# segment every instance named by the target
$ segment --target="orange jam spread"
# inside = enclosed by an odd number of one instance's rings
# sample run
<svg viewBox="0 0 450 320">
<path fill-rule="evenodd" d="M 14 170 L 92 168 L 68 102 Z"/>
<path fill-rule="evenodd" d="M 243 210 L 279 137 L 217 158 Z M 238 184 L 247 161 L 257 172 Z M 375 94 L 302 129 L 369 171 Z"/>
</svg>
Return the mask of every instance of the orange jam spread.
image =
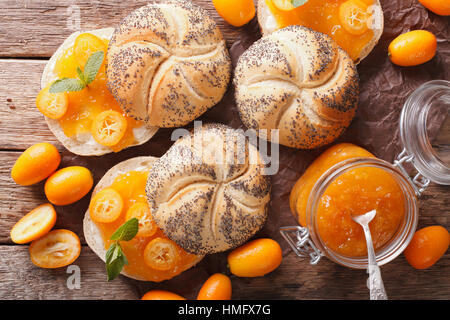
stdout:
<svg viewBox="0 0 450 320">
<path fill-rule="evenodd" d="M 379 249 L 389 241 L 397 230 L 404 216 L 404 199 L 402 190 L 391 174 L 379 168 L 369 167 L 364 167 L 351 170 L 337 177 L 328 187 L 320 199 L 317 214 L 317 225 L 320 236 L 325 245 L 334 251 L 347 256 L 367 256 L 367 250 L 365 236 L 361 226 L 352 220 L 352 216 L 364 214 L 372 210 L 376 210 L 376 215 L 369 225 L 375 250 Z"/>
<path fill-rule="evenodd" d="M 340 254 L 348 256 L 367 256 L 366 242 L 362 227 L 351 219 L 353 215 L 360 215 L 375 209 L 377 213 L 375 217 L 369 224 L 375 249 L 379 249 L 389 241 L 397 230 L 404 216 L 404 198 L 402 190 L 396 180 L 387 172 L 379 168 L 371 167 L 359 167 L 344 173 L 331 182 L 320 199 L 316 213 L 317 229 L 320 237 L 328 248 Z M 290 196 L 290 205 L 292 211 L 302 226 L 307 226 L 306 209 L 309 196 L 317 180 L 330 168 L 336 164 L 348 159 L 360 157 L 375 158 L 372 154 L 364 149 L 352 144 L 342 143 L 329 148 L 310 165 L 294 186 Z"/>
<path fill-rule="evenodd" d="M 374 4 L 374 0 L 310 0 L 303 5 L 289 11 L 280 10 L 275 4 L 273 0 L 265 0 L 277 23 L 279 29 L 292 25 L 300 25 L 308 27 L 314 30 L 331 36 L 337 43 L 341 47 L 347 52 L 354 61 L 356 61 L 364 47 L 370 42 L 374 34 L 368 23 L 372 17 L 370 6 Z"/>
<path fill-rule="evenodd" d="M 85 89 L 77 92 L 68 92 L 69 100 L 69 104 L 67 112 L 58 120 L 66 136 L 70 137 L 80 134 L 90 133 L 93 121 L 102 112 L 108 110 L 115 110 L 124 116 L 127 121 L 127 128 L 125 134 L 116 144 L 108 147 L 117 152 L 135 143 L 133 128 L 140 127 L 142 123 L 126 116 L 115 99 L 106 87 L 106 80 L 105 63 L 104 61 L 94 81 L 88 85 Z M 87 40 L 84 41 L 83 46 L 78 52 L 82 51 L 86 54 L 80 57 L 80 53 L 77 54 L 77 39 L 74 45 L 64 51 L 56 62 L 55 68 L 55 72 L 58 78 L 77 78 L 77 67 L 79 67 L 82 71 L 89 55 L 97 51 L 104 51 L 105 55 L 109 42 L 107 39 L 101 39 L 86 33 L 77 37 L 79 38 L 88 35 Z"/>
<path fill-rule="evenodd" d="M 155 239 L 168 239 L 159 228 L 151 237 L 139 236 L 139 234 L 130 241 L 121 241 L 120 244 L 127 259 L 130 264 L 123 267 L 125 271 L 136 276 L 144 278 L 150 281 L 158 282 L 169 279 L 179 274 L 195 261 L 198 257 L 188 253 L 174 243 L 175 249 L 178 257 L 175 265 L 169 270 L 157 270 L 152 268 L 147 265 L 144 259 L 144 251 L 148 243 Z M 102 223 L 94 222 L 99 228 L 107 250 L 113 242 L 110 239 L 111 235 L 126 221 L 126 214 L 129 208 L 138 203 L 142 203 L 147 204 L 145 189 L 148 173 L 148 171 L 131 171 L 117 177 L 109 187 L 115 190 L 121 195 L 123 202 L 123 208 L 119 218 L 110 223 Z"/>
</svg>

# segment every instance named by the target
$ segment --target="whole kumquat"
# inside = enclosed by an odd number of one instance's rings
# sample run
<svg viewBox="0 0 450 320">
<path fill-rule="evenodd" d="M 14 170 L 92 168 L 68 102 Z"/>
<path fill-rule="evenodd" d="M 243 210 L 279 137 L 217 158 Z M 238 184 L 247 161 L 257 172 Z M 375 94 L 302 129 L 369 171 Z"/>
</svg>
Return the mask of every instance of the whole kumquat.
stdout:
<svg viewBox="0 0 450 320">
<path fill-rule="evenodd" d="M 402 66 L 416 66 L 428 62 L 435 56 L 437 48 L 437 39 L 431 32 L 424 30 L 415 30 L 402 34 L 392 41 L 388 49 L 390 60 L 395 64 Z"/>
<path fill-rule="evenodd" d="M 72 231 L 61 229 L 51 231 L 44 236 L 34 241 L 30 244 L 29 251 L 32 262 L 37 266 L 43 268 L 57 268 L 69 265 L 75 261 L 80 256 L 81 248 L 79 237 Z"/>
<path fill-rule="evenodd" d="M 258 239 L 247 243 L 231 252 L 228 256 L 228 264 L 231 272 L 235 275 L 241 277 L 257 277 L 262 276 L 275 270 L 282 263 L 282 251 L 280 245 L 275 241 L 271 239 Z"/>
<path fill-rule="evenodd" d="M 230 24 L 234 26 L 239 27 L 244 25 L 254 18 L 256 11 L 255 6 L 253 0 L 212 0 L 213 5 L 220 16 Z"/>
<path fill-rule="evenodd" d="M 443 226 L 431 226 L 419 230 L 415 233 L 410 243 L 404 252 L 404 254 L 408 262 L 416 269 L 425 269 L 430 267 L 436 263 L 445 253 L 448 249 L 450 242 L 450 234 Z"/>
<path fill-rule="evenodd" d="M 48 178 L 45 184 L 45 193 L 48 199 L 52 204 L 60 206 L 74 203 L 84 197 L 91 189 L 93 185 L 93 178 L 91 172 L 86 168 L 79 166 L 71 166 L 58 170 Z"/>
<path fill-rule="evenodd" d="M 14 243 L 20 244 L 24 244 L 35 240 L 45 235 L 52 229 L 55 224 L 57 216 L 54 208 L 51 204 L 43 204 L 37 207 L 31 211 L 23 217 L 15 224 L 10 233 L 11 238 Z"/>
<path fill-rule="evenodd" d="M 203 285 L 198 293 L 197 300 L 230 300 L 231 298 L 232 290 L 231 281 L 229 277 L 225 275 L 220 273 L 216 273 L 207 279 L 207 280 Z"/>
<path fill-rule="evenodd" d="M 143 300 L 186 300 L 185 298 L 177 294 L 168 291 L 160 290 L 152 290 L 148 292 L 140 299 Z"/>
<path fill-rule="evenodd" d="M 450 0 L 419 0 L 419 2 L 429 10 L 439 15 L 446 16 L 450 15 Z"/>
<path fill-rule="evenodd" d="M 11 178 L 18 184 L 26 186 L 34 184 L 43 180 L 52 174 L 58 167 L 61 161 L 61 157 L 56 147 L 49 143 L 38 143 L 25 150 L 16 161 L 11 171 Z"/>
</svg>

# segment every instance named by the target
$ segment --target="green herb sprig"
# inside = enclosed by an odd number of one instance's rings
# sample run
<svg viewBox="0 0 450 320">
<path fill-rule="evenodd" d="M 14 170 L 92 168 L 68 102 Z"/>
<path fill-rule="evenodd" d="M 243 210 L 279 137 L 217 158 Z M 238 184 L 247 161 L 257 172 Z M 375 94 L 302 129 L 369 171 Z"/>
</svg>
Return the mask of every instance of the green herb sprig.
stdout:
<svg viewBox="0 0 450 320">
<path fill-rule="evenodd" d="M 298 7 L 303 5 L 309 1 L 307 0 L 291 0 L 291 2 L 294 7 Z"/>
<path fill-rule="evenodd" d="M 106 253 L 105 261 L 106 260 L 107 281 L 110 281 L 116 278 L 120 273 L 125 265 L 128 265 L 128 260 L 124 254 L 119 242 L 122 241 L 130 241 L 135 237 L 138 232 L 139 226 L 139 220 L 136 218 L 132 218 L 120 226 L 112 235 L 110 239 L 114 241 L 110 246 Z"/>
<path fill-rule="evenodd" d="M 80 67 L 77 67 L 77 72 L 78 78 L 65 78 L 59 79 L 52 83 L 48 92 L 52 93 L 80 91 L 87 87 L 91 83 L 93 82 L 97 75 L 103 62 L 104 58 L 104 51 L 98 51 L 90 55 L 84 67 L 83 72 Z"/>
</svg>

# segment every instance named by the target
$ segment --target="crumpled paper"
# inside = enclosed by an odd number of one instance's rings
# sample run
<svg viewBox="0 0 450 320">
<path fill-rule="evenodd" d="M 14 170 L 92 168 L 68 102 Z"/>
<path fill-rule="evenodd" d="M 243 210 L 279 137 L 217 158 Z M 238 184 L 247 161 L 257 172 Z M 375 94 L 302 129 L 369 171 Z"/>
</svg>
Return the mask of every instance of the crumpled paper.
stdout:
<svg viewBox="0 0 450 320">
<path fill-rule="evenodd" d="M 350 142 L 365 148 L 380 158 L 392 162 L 403 148 L 398 129 L 399 116 L 403 105 L 409 95 L 422 84 L 428 81 L 438 79 L 450 80 L 450 29 L 449 18 L 436 15 L 426 9 L 416 0 L 382 0 L 385 23 L 384 32 L 378 44 L 368 57 L 358 65 L 360 80 L 360 102 L 356 116 L 350 127 L 335 143 Z M 297 224 L 289 209 L 289 195 L 292 187 L 307 167 L 326 147 L 311 151 L 297 150 L 280 146 L 280 166 L 278 174 L 272 177 L 272 192 L 268 220 L 265 226 L 255 237 L 269 237 L 278 241 L 286 254 L 289 249 L 279 232 L 279 227 Z M 387 49 L 390 42 L 400 34 L 417 29 L 425 29 L 435 34 L 438 40 L 438 52 L 433 60 L 420 66 L 406 68 L 393 65 L 388 58 Z M 172 129 L 161 129 L 152 140 L 142 146 L 128 149 L 116 155 L 103 156 L 101 162 L 96 158 L 87 158 L 75 157 L 67 162 L 88 166 L 92 170 L 96 181 L 111 167 L 117 163 L 132 157 L 143 155 L 162 156 L 173 143 L 170 139 Z M 195 298 L 199 288 L 208 275 L 217 272 L 227 273 L 226 252 L 208 256 L 195 267 L 170 280 L 158 285 L 158 288 L 170 290 L 191 298 Z M 198 119 L 207 122 L 222 122 L 234 128 L 244 128 L 235 105 L 233 84 L 229 89 L 221 102 Z M 230 52 L 234 66 L 238 58 L 254 41 L 261 37 L 256 19 L 243 28 L 241 36 L 233 45 Z M 143 293 L 156 285 L 152 283 L 136 283 L 139 293 Z M 247 279 L 233 279 L 233 287 L 245 286 Z M 76 205 L 83 213 L 88 203 L 84 201 Z"/>
</svg>

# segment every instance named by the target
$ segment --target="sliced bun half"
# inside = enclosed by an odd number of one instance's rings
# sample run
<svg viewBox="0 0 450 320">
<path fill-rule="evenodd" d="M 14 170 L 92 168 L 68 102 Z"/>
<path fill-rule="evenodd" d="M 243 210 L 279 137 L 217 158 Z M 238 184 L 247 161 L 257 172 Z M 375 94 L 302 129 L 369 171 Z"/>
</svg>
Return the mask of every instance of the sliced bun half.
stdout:
<svg viewBox="0 0 450 320">
<path fill-rule="evenodd" d="M 58 120 L 56 120 L 45 117 L 47 123 L 49 128 L 55 136 L 63 145 L 66 148 L 73 153 L 84 156 L 98 156 L 113 152 L 113 150 L 96 142 L 90 133 L 80 134 L 70 137 L 66 136 Z M 52 56 L 46 65 L 43 72 L 41 80 L 41 88 L 45 88 L 49 84 L 58 79 L 58 77 L 55 72 L 55 65 L 58 60 L 67 49 L 74 45 L 77 36 L 85 32 L 75 32 L 68 37 Z M 129 146 L 141 145 L 146 142 L 157 132 L 158 128 L 145 124 L 132 130 L 135 138 L 135 143 Z M 107 39 L 111 39 L 114 29 L 115 28 L 104 28 L 101 29 L 86 31 L 100 38 Z"/>
<path fill-rule="evenodd" d="M 376 23 L 372 24 L 377 27 L 372 29 L 374 33 L 372 38 L 362 50 L 358 58 L 354 61 L 358 63 L 369 55 L 369 54 L 377 44 L 383 32 L 384 24 L 384 17 L 382 7 L 379 0 L 374 0 L 373 9 L 370 10 L 374 13 L 373 21 Z M 275 18 L 267 4 L 265 0 L 258 0 L 257 15 L 261 31 L 264 36 L 272 33 L 279 30 L 278 24 Z"/>
<path fill-rule="evenodd" d="M 108 170 L 95 187 L 92 196 L 93 196 L 98 192 L 110 186 L 118 176 L 131 171 L 140 171 L 149 170 L 158 159 L 154 157 L 138 157 L 126 160 L 120 163 Z M 87 210 L 84 217 L 83 226 L 84 235 L 88 245 L 103 261 L 105 261 L 106 251 L 104 242 L 100 233 L 100 231 L 96 224 L 91 219 L 89 210 Z M 133 274 L 131 274 L 123 270 L 121 274 L 134 279 L 142 281 L 149 281 L 149 280 Z M 193 263 L 185 267 L 184 271 L 190 268 L 199 262 L 204 256 L 199 256 L 197 260 L 193 261 Z"/>
</svg>

